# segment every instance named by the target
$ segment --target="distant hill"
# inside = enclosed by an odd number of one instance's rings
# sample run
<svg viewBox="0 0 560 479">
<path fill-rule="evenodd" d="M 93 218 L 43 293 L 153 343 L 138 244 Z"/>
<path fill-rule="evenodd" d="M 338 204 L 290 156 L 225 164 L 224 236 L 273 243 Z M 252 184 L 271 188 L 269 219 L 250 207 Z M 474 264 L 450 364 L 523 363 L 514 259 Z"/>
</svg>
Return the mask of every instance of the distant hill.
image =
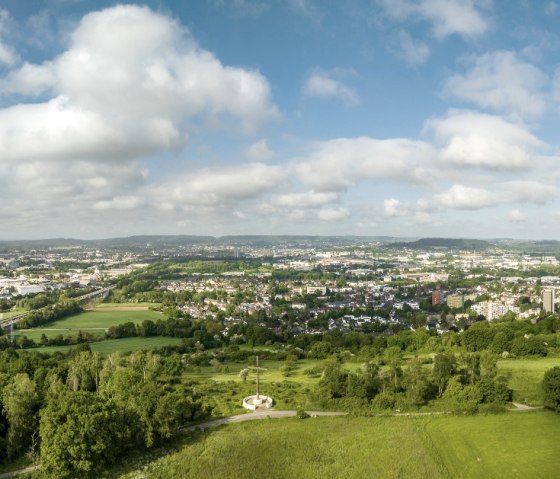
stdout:
<svg viewBox="0 0 560 479">
<path fill-rule="evenodd" d="M 163 250 L 182 246 L 199 245 L 204 244 L 218 246 L 248 246 L 263 247 L 279 245 L 312 246 L 335 244 L 343 244 L 347 245 L 369 243 L 385 243 L 396 240 L 396 238 L 383 236 L 323 236 L 301 235 L 232 235 L 220 237 L 188 235 L 137 235 L 128 237 L 87 240 L 67 238 L 61 238 L 30 240 L 18 240 L 0 241 L 0 251 L 27 250 L 33 249 L 40 250 L 52 248 L 70 248 L 91 247 L 121 249 Z"/>
<path fill-rule="evenodd" d="M 427 249 L 439 249 L 462 250 L 484 250 L 490 247 L 491 243 L 483 240 L 473 239 L 436 238 L 423 238 L 416 241 L 410 242 L 401 242 L 393 243 L 387 246 L 392 247 L 416 249 L 426 250 Z"/>
</svg>

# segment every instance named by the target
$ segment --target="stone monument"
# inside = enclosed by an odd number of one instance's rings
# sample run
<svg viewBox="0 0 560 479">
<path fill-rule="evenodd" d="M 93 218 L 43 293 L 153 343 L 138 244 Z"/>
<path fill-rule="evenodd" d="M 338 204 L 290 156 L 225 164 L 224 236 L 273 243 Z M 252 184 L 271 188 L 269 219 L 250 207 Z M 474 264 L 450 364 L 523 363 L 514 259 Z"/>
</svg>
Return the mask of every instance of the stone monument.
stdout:
<svg viewBox="0 0 560 479">
<path fill-rule="evenodd" d="M 267 409 L 271 408 L 273 404 L 273 400 L 269 396 L 261 395 L 259 389 L 259 371 L 265 371 L 266 368 L 259 367 L 259 360 L 257 355 L 256 360 L 256 366 L 250 367 L 248 368 L 255 370 L 256 374 L 256 393 L 257 394 L 245 397 L 243 401 L 243 407 L 250 410 L 254 411 L 258 409 Z"/>
</svg>

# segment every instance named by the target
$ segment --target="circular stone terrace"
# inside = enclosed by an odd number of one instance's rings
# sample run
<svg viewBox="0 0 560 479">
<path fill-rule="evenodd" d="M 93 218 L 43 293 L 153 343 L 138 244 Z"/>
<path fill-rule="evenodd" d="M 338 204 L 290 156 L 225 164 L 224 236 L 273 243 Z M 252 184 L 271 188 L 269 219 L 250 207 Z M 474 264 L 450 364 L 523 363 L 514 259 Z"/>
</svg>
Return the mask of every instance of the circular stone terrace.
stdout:
<svg viewBox="0 0 560 479">
<path fill-rule="evenodd" d="M 244 398 L 243 401 L 243 407 L 249 410 L 254 411 L 258 409 L 270 409 L 273 405 L 273 401 L 271 397 L 263 395 L 252 395 Z"/>
</svg>

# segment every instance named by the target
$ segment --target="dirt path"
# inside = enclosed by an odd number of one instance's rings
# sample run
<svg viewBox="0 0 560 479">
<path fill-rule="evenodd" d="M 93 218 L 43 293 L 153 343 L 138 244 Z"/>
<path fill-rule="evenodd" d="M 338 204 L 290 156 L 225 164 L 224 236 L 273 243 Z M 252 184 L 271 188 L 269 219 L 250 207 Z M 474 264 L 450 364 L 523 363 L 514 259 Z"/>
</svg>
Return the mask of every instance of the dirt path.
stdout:
<svg viewBox="0 0 560 479">
<path fill-rule="evenodd" d="M 515 408 L 510 409 L 510 411 L 515 411 L 519 412 L 543 409 L 543 407 L 541 406 L 537 406 L 535 407 L 519 403 L 513 402 L 512 403 Z"/>
<path fill-rule="evenodd" d="M 0 474 L 0 479 L 6 479 L 18 476 L 18 475 L 27 474 L 32 472 L 40 468 L 40 464 L 35 466 L 31 466 L 26 468 Z"/>
<path fill-rule="evenodd" d="M 295 417 L 298 412 L 294 410 L 256 410 L 258 411 L 223 418 L 205 422 L 198 425 L 180 429 L 183 431 L 191 431 L 220 425 L 241 422 L 274 418 L 278 418 Z M 306 411 L 311 417 L 324 416 L 341 416 L 349 414 L 344 412 L 333 412 L 311 411 Z"/>
</svg>

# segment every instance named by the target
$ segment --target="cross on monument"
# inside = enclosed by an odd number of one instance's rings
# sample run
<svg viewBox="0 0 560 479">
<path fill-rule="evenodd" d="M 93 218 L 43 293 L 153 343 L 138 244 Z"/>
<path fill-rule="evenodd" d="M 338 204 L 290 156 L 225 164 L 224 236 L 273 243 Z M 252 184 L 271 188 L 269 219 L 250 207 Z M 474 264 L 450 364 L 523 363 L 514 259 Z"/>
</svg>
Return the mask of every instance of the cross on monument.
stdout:
<svg viewBox="0 0 560 479">
<path fill-rule="evenodd" d="M 256 358 L 256 367 L 249 367 L 249 369 L 252 369 L 256 371 L 256 400 L 259 400 L 259 371 L 265 371 L 268 369 L 260 367 L 259 366 L 259 360 L 257 355 Z"/>
</svg>

